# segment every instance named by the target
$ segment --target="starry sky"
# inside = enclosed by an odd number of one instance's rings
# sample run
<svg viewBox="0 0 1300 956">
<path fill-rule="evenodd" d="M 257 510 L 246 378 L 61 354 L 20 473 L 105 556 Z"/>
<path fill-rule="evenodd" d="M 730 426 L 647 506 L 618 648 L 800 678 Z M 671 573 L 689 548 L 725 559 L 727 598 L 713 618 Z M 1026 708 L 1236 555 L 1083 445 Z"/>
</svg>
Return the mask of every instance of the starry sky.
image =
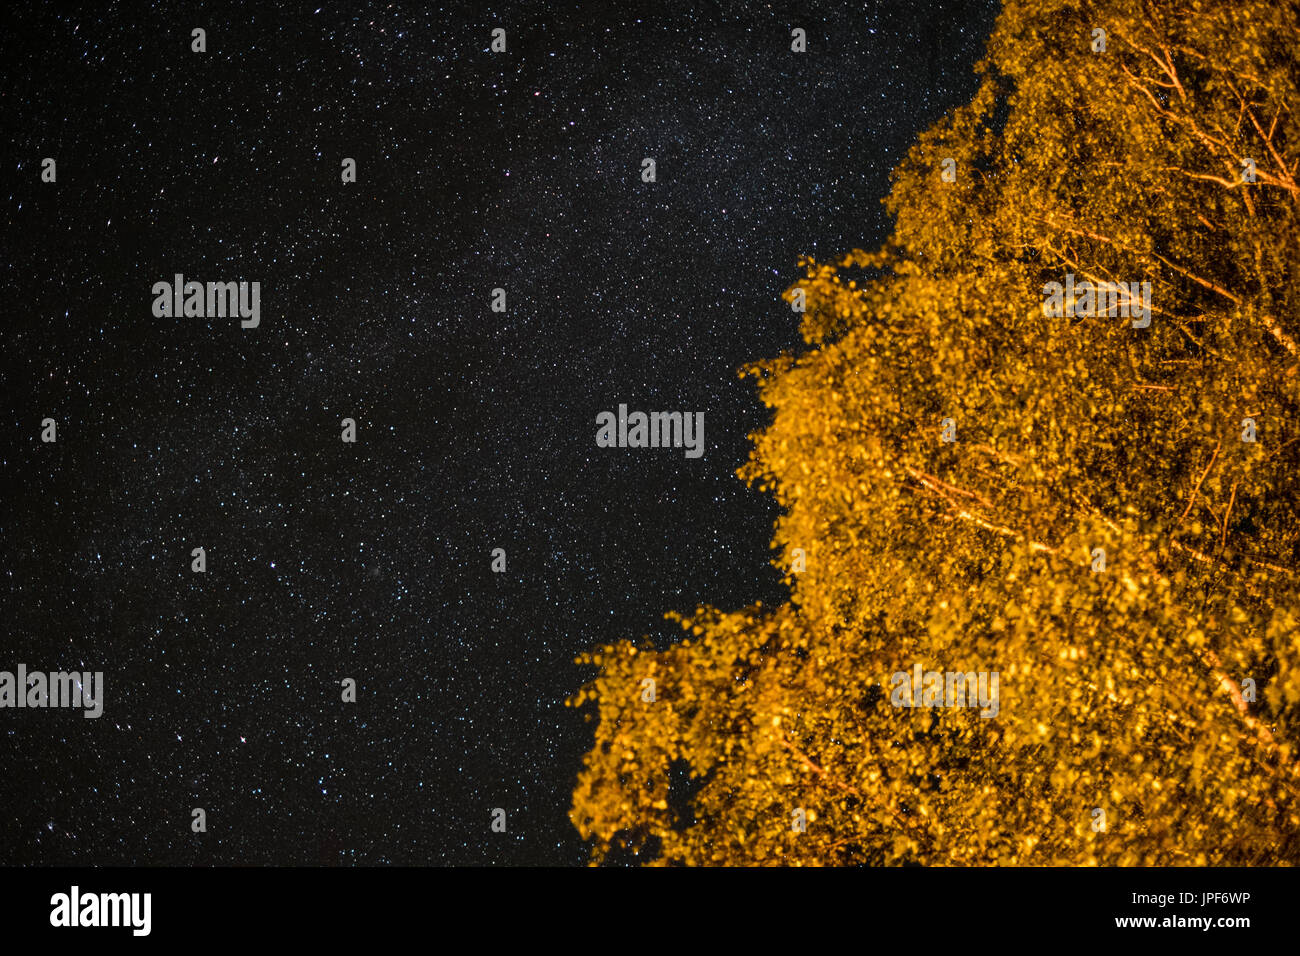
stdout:
<svg viewBox="0 0 1300 956">
<path fill-rule="evenodd" d="M 832 256 L 885 238 L 888 175 L 918 133 L 975 91 L 972 67 L 993 24 L 993 3 L 685 4 L 595 2 L 466 4 L 6 4 L 0 15 L 5 210 L 0 545 L 5 592 L 0 669 L 104 671 L 107 697 L 99 720 L 72 710 L 0 710 L 0 864 L 579 864 L 587 858 L 566 811 L 592 727 L 563 702 L 591 675 L 572 661 L 582 650 L 623 638 L 677 639 L 665 611 L 779 601 L 783 592 L 768 547 L 776 505 L 734 477 L 765 414 L 740 365 L 801 347 L 796 316 L 779 296 L 800 277 L 799 255 Z M 596 415 L 618 408 L 704 411 L 706 454 L 595 447 Z M 178 274 L 201 281 L 260 281 L 260 326 L 245 330 L 235 318 L 154 317 L 152 285 Z M 792 28 L 807 30 L 808 53 L 790 52 Z M 341 183 L 342 158 L 357 160 L 357 183 Z M 193 807 L 206 809 L 208 832 L 191 833 Z M 506 52 L 489 52 L 493 27 L 506 29 Z M 340 441 L 343 417 L 357 421 L 357 443 Z M 206 29 L 207 53 L 191 52 L 192 28 Z M 42 158 L 56 159 L 57 182 L 41 182 Z M 507 312 L 490 310 L 492 288 L 506 289 Z M 56 419 L 57 442 L 40 441 L 43 418 Z M 207 572 L 190 571 L 194 547 L 206 549 Z M 357 680 L 357 702 L 341 702 L 344 677 Z M 506 550 L 507 572 L 491 572 L 491 550 Z M 641 181 L 644 157 L 655 158 L 657 182 Z M 489 828 L 496 807 L 507 811 L 505 834 Z"/>
</svg>

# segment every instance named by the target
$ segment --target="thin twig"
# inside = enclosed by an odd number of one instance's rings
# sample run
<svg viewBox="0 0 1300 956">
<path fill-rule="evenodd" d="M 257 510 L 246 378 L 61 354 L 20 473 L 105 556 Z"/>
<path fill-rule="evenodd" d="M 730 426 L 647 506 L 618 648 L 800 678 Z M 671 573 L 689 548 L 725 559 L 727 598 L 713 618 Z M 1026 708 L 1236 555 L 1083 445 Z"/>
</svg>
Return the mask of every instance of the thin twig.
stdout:
<svg viewBox="0 0 1300 956">
<path fill-rule="evenodd" d="M 1192 509 L 1200 487 L 1211 469 L 1216 460 L 1221 447 L 1221 439 L 1215 450 L 1209 463 L 1197 482 L 1193 489 L 1186 508 L 1179 520 L 1179 525 L 1186 518 Z"/>
</svg>

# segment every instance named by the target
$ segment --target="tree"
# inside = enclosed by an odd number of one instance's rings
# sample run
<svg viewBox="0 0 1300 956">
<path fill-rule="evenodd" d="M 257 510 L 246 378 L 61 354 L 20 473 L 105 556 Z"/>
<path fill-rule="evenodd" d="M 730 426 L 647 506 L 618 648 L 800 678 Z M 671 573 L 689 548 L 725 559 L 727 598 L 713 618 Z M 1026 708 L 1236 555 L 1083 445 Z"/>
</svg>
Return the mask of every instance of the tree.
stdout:
<svg viewBox="0 0 1300 956">
<path fill-rule="evenodd" d="M 976 97 L 926 131 L 895 173 L 887 204 L 896 226 L 882 249 L 804 265 L 806 352 L 750 367 L 773 417 L 739 475 L 783 505 L 772 545 L 792 591 L 787 604 L 728 613 L 706 607 L 680 619 L 690 636 L 658 652 L 623 641 L 579 658 L 599 670 L 570 703 L 594 705 L 599 725 L 575 793 L 571 818 L 600 861 L 623 849 L 663 864 L 1280 864 L 1300 861 L 1300 587 L 1300 415 L 1297 186 L 1300 29 L 1294 4 L 1009 2 L 989 42 Z M 997 716 L 962 706 L 898 706 L 893 676 L 923 670 L 1000 675 Z M 1071 281 L 1150 283 L 1150 325 L 1066 295 L 1061 316 L 1044 303 Z M 654 702 L 642 700 L 644 679 L 655 680 Z"/>
</svg>

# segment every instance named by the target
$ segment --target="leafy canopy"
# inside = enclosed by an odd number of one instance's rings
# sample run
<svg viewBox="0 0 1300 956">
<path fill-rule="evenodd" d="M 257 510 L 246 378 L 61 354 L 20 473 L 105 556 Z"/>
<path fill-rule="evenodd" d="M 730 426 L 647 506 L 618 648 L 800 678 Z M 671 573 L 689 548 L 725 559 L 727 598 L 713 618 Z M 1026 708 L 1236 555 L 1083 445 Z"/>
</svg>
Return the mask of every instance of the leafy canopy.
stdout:
<svg viewBox="0 0 1300 956">
<path fill-rule="evenodd" d="M 705 607 L 681 619 L 688 639 L 659 651 L 622 642 L 582 657 L 598 674 L 570 703 L 593 705 L 599 726 L 575 792 L 571 818 L 601 861 L 617 851 L 668 864 L 1276 864 L 1300 860 L 1300 610 L 1296 570 L 1300 565 L 1300 418 L 1297 183 L 1300 32 L 1295 5 L 1266 0 L 1239 2 L 1009 2 L 988 44 L 976 97 L 925 132 L 896 172 L 887 201 L 896 229 L 882 249 L 805 265 L 807 353 L 750 367 L 773 417 L 739 474 L 783 505 L 772 545 L 792 591 L 787 604 L 728 613 Z M 1001 710 L 891 706 L 890 676 L 918 664 L 933 671 L 998 671 Z M 1151 282 L 1151 326 L 1137 329 L 1126 316 L 1045 316 L 1043 285 L 1069 274 L 1094 281 Z M 956 442 L 939 441 L 942 419 L 954 420 Z M 956 160 L 956 182 L 942 179 L 942 159 Z M 1106 52 L 1092 49 L 1096 27 L 1106 30 Z M 1256 182 L 1243 182 L 1244 158 L 1254 160 Z M 1243 441 L 1245 418 L 1257 423 L 1257 440 Z M 795 548 L 806 552 L 806 570 L 794 574 Z M 644 679 L 655 680 L 655 702 L 643 700 Z M 1095 548 L 1105 549 L 1105 571 L 1094 571 Z"/>
</svg>

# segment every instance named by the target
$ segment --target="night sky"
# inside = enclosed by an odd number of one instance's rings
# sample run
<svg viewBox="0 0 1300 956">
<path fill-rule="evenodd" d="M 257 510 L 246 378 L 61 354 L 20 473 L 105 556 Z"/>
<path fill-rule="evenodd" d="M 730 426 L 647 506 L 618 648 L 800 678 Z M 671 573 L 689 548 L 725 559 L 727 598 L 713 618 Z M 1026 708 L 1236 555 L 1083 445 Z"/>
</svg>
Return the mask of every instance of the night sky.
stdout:
<svg viewBox="0 0 1300 956">
<path fill-rule="evenodd" d="M 574 655 L 620 638 L 677 639 L 665 611 L 780 601 L 783 591 L 768 548 L 776 505 L 734 477 L 766 415 L 740 365 L 801 347 L 796 316 L 779 296 L 800 277 L 796 259 L 876 246 L 887 234 L 888 175 L 919 131 L 971 96 L 993 4 L 709 5 L 707 14 L 605 0 L 581 4 L 244 6 L 8 4 L 0 15 L 5 207 L 0 544 L 5 591 L 0 669 L 104 671 L 104 716 L 59 709 L 0 709 L 0 864 L 578 864 L 587 858 L 566 811 L 592 727 L 563 702 L 589 676 Z M 596 448 L 596 415 L 618 408 L 704 411 L 706 452 Z M 188 280 L 261 282 L 260 326 L 245 330 L 237 318 L 154 317 L 152 286 L 179 273 Z M 809 52 L 790 52 L 792 28 L 807 29 Z M 507 30 L 507 52 L 489 52 L 492 28 Z M 357 160 L 357 183 L 341 183 L 342 158 Z M 206 809 L 207 833 L 190 832 L 193 807 Z M 357 680 L 357 703 L 341 702 L 341 679 Z M 191 52 L 192 28 L 206 29 L 207 53 Z M 57 182 L 41 182 L 42 158 L 56 159 Z M 357 442 L 341 442 L 341 419 L 356 420 Z M 642 158 L 655 158 L 657 182 L 641 182 Z M 495 807 L 507 810 L 507 833 L 489 829 Z M 207 572 L 191 572 L 193 548 L 206 549 Z M 495 547 L 507 551 L 507 573 L 490 570 Z M 44 418 L 57 421 L 57 442 L 41 442 Z M 490 310 L 496 287 L 507 290 L 507 312 Z"/>
</svg>

